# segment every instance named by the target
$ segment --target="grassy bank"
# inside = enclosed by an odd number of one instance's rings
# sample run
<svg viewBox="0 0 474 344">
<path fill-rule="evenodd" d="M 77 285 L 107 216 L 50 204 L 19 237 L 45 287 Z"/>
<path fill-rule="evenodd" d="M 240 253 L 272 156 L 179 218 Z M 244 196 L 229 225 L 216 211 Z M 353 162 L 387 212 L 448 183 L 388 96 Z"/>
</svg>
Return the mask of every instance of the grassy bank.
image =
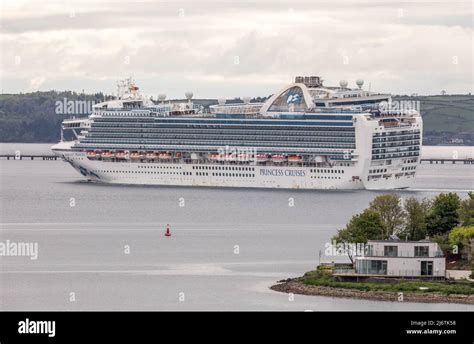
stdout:
<svg viewBox="0 0 474 344">
<path fill-rule="evenodd" d="M 474 295 L 474 283 L 467 281 L 431 281 L 409 280 L 396 283 L 380 282 L 343 282 L 335 279 L 330 272 L 322 271 L 311 271 L 306 273 L 301 279 L 302 283 L 309 286 L 317 286 L 358 290 L 369 292 L 399 292 L 422 293 L 437 293 L 447 295 Z"/>
</svg>

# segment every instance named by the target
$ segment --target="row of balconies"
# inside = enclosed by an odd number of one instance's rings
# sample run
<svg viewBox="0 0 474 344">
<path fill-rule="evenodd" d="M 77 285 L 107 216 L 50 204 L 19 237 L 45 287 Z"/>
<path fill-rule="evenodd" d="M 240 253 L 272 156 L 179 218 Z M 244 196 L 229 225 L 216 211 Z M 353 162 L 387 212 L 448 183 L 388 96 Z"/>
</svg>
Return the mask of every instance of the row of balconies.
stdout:
<svg viewBox="0 0 474 344">
<path fill-rule="evenodd" d="M 420 134 L 422 130 L 416 129 L 412 130 L 405 130 L 388 132 L 384 132 L 374 133 L 373 137 L 377 137 L 396 136 L 412 134 Z"/>
<path fill-rule="evenodd" d="M 398 154 L 399 155 L 393 154 L 388 154 L 380 156 L 378 155 L 373 155 L 372 160 L 378 160 L 391 159 L 409 157 L 415 157 L 419 156 L 419 152 L 412 152 L 414 153 L 410 153 Z"/>
<path fill-rule="evenodd" d="M 399 136 L 387 138 L 373 138 L 373 142 L 392 142 L 408 140 L 416 139 L 420 139 L 422 137 L 419 135 L 401 135 Z"/>
<path fill-rule="evenodd" d="M 408 146 L 419 145 L 420 143 L 420 141 L 410 141 L 408 142 L 399 143 L 393 144 L 374 144 L 373 143 L 372 148 L 377 148 L 388 147 L 386 148 L 395 147 L 401 147 Z"/>
<path fill-rule="evenodd" d="M 428 253 L 422 254 L 415 254 L 415 249 L 411 250 L 403 251 L 392 252 L 388 253 L 383 250 L 373 250 L 361 255 L 357 255 L 357 257 L 388 257 L 386 258 L 394 257 L 417 258 L 437 258 L 444 257 L 444 253 L 441 251 L 428 251 Z"/>
</svg>

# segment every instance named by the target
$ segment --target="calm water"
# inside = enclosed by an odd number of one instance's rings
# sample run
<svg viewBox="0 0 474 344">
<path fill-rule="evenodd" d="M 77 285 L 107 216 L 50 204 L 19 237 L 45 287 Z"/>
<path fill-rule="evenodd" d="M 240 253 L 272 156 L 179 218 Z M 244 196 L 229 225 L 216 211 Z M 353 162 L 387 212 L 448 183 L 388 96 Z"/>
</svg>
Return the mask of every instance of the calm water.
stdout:
<svg viewBox="0 0 474 344">
<path fill-rule="evenodd" d="M 37 260 L 21 257 L 2 257 L 0 267 L 0 309 L 7 310 L 249 310 L 461 310 L 474 308 L 464 305 L 394 303 L 319 297 L 295 296 L 295 301 L 289 301 L 288 296 L 268 289 L 276 280 L 300 275 L 318 264 L 320 251 L 333 234 L 349 220 L 351 216 L 363 209 L 378 192 L 258 190 L 170 187 L 114 186 L 87 183 L 67 164 L 61 161 L 0 161 L 0 240 L 39 242 L 39 256 Z M 431 197 L 442 191 L 454 190 L 464 197 L 468 190 L 474 189 L 474 165 L 422 165 L 414 190 L 400 192 L 402 196 Z M 0 152 L 11 152 L 18 149 L 25 154 L 47 151 L 48 145 L 1 144 Z M 166 222 L 171 224 L 172 238 L 163 237 Z M 75 302 L 69 302 L 70 292 L 75 293 Z M 294 199 L 294 207 L 289 206 L 289 198 Z M 129 254 L 123 253 L 126 246 L 130 248 Z M 71 197 L 76 205 L 71 207 Z M 335 259 L 322 257 L 326 261 Z"/>
</svg>

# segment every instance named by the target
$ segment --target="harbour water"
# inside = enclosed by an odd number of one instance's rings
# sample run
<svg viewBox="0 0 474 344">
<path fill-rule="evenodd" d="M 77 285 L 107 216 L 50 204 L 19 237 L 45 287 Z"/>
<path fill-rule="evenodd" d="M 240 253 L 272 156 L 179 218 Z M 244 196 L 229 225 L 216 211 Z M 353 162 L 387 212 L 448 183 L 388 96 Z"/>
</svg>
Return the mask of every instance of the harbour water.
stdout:
<svg viewBox="0 0 474 344">
<path fill-rule="evenodd" d="M 0 242 L 38 242 L 38 259 L 32 260 L 27 257 L 0 257 L 0 310 L 336 310 L 472 310 L 473 306 L 449 304 L 419 304 L 399 302 L 384 302 L 295 295 L 294 300 L 287 295 L 268 290 L 279 279 L 298 276 L 316 266 L 320 259 L 319 254 L 334 233 L 381 192 L 367 191 L 308 191 L 102 185 L 85 182 L 69 165 L 61 161 L 0 160 Z M 414 188 L 398 192 L 403 197 L 433 197 L 440 192 L 454 191 L 465 197 L 468 191 L 474 189 L 474 165 L 450 164 L 439 165 L 421 164 Z M 20 150 L 23 154 L 47 152 L 50 145 L 0 144 L 0 153 Z M 163 235 L 167 222 L 171 225 L 172 236 L 168 239 Z M 336 258 L 322 256 L 321 260 L 330 261 Z"/>
</svg>

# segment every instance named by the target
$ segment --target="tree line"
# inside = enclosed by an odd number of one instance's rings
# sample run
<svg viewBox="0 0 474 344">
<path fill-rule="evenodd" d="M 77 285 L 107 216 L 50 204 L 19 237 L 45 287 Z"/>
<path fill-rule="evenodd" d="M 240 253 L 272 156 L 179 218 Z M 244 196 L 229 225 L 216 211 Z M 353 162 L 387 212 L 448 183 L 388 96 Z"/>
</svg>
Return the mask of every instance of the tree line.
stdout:
<svg viewBox="0 0 474 344">
<path fill-rule="evenodd" d="M 63 92 L 51 91 L 46 92 L 37 92 L 21 94 L 4 94 L 0 95 L 0 142 L 17 142 L 34 143 L 45 142 L 49 143 L 59 141 L 60 137 L 60 129 L 61 123 L 67 116 L 56 113 L 56 103 L 65 99 L 75 101 L 90 101 L 96 103 L 100 102 L 104 100 L 104 95 L 99 93 L 88 95 L 67 91 Z"/>
</svg>

